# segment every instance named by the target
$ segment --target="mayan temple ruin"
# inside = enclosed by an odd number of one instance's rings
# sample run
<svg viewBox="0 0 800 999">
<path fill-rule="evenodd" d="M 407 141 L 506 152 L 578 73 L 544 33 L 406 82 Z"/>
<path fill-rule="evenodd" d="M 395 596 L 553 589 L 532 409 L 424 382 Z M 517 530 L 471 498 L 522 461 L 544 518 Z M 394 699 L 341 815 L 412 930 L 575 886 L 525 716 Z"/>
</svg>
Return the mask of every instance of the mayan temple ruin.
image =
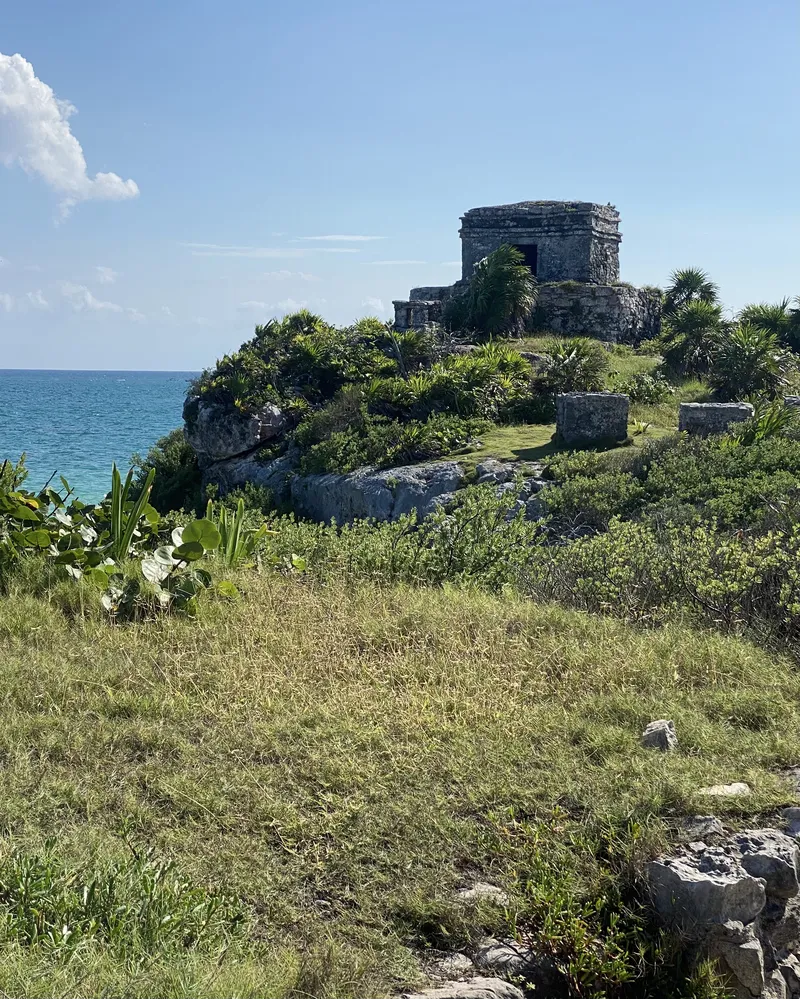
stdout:
<svg viewBox="0 0 800 999">
<path fill-rule="evenodd" d="M 531 329 L 563 334 L 591 336 L 610 342 L 635 343 L 658 335 L 660 328 L 660 294 L 652 289 L 638 289 L 619 280 L 619 212 L 612 206 L 586 202 L 530 201 L 507 205 L 471 209 L 461 218 L 462 278 L 453 285 L 411 288 L 408 299 L 395 301 L 395 325 L 400 329 L 420 327 L 440 319 L 444 302 L 464 289 L 477 263 L 505 243 L 519 248 L 538 283 L 537 303 L 531 318 Z"/>
</svg>

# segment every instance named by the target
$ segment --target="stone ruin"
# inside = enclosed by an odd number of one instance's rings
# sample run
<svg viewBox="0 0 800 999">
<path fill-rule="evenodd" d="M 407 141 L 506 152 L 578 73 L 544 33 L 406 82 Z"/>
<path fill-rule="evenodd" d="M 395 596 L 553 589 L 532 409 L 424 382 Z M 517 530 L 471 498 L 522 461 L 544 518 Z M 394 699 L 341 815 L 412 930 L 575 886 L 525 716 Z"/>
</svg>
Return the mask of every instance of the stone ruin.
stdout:
<svg viewBox="0 0 800 999">
<path fill-rule="evenodd" d="M 661 320 L 661 295 L 654 289 L 638 289 L 619 281 L 619 214 L 613 206 L 583 202 L 535 201 L 506 205 L 471 209 L 461 218 L 462 278 L 453 285 L 411 288 L 408 300 L 395 300 L 395 324 L 398 329 L 418 328 L 440 319 L 444 303 L 465 289 L 477 263 L 503 244 L 514 245 L 523 255 L 526 263 L 537 280 L 538 298 L 531 320 L 533 329 L 560 334 L 591 336 L 605 341 L 634 344 L 659 335 Z"/>
</svg>

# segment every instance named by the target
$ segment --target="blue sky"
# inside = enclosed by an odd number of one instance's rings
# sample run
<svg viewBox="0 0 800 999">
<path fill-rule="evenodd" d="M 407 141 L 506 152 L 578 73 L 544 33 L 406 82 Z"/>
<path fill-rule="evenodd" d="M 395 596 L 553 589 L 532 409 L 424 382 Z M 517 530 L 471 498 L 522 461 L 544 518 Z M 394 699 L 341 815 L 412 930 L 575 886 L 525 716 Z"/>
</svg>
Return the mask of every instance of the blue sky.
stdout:
<svg viewBox="0 0 800 999">
<path fill-rule="evenodd" d="M 539 198 L 611 201 L 622 213 L 622 277 L 631 282 L 663 284 L 674 267 L 701 264 L 717 280 L 730 307 L 800 293 L 800 76 L 800 4 L 795 0 L 670 0 L 500 0 L 308 0 L 304 2 L 141 0 L 136 4 L 6 0 L 0 18 L 0 54 L 0 82 L 0 367 L 198 369 L 239 344 L 257 322 L 303 303 L 339 323 L 367 313 L 390 316 L 391 302 L 416 284 L 448 283 L 459 276 L 459 216 L 470 207 Z"/>
</svg>

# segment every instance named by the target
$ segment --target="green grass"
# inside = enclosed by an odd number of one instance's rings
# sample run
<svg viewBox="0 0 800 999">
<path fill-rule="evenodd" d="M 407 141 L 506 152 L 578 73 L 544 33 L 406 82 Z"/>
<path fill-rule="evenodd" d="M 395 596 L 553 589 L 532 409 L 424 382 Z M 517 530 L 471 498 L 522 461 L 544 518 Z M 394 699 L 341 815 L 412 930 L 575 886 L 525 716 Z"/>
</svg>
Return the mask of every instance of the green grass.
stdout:
<svg viewBox="0 0 800 999">
<path fill-rule="evenodd" d="M 117 628 L 78 610 L 56 589 L 53 602 L 15 594 L 0 599 L 0 757 L 2 761 L 0 858 L 17 849 L 24 857 L 41 857 L 47 837 L 57 837 L 58 863 L 84 880 L 146 845 L 181 874 L 189 892 L 232 897 L 246 920 L 234 934 L 220 927 L 192 950 L 143 941 L 122 951 L 99 938 L 68 956 L 25 939 L 0 889 L 0 990 L 12 996 L 263 997 L 382 998 L 403 984 L 423 982 L 419 949 L 449 933 L 449 947 L 509 920 L 524 929 L 530 903 L 516 880 L 535 848 L 567 865 L 577 891 L 597 882 L 597 860 L 580 836 L 596 825 L 640 823 L 639 854 L 655 851 L 676 817 L 710 807 L 696 792 L 706 784 L 745 780 L 755 795 L 718 803 L 718 809 L 743 822 L 791 799 L 778 770 L 800 760 L 800 680 L 793 665 L 741 641 L 673 626 L 648 634 L 615 620 L 474 592 L 318 583 L 277 575 L 241 575 L 241 601 L 206 605 L 199 620 L 172 618 Z M 455 912 L 452 890 L 477 878 L 505 885 L 514 899 L 509 917 Z M 674 718 L 682 747 L 670 756 L 644 751 L 637 742 L 646 721 Z M 181 909 L 183 893 L 169 894 L 168 905 Z M 126 898 L 142 893 L 135 878 Z"/>
</svg>

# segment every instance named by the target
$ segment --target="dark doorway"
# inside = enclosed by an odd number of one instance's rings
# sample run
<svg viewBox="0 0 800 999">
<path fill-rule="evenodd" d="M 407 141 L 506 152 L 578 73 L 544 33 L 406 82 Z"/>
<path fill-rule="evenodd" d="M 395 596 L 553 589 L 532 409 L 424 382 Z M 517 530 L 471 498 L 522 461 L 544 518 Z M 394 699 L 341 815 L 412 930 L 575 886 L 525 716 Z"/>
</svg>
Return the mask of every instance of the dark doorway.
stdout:
<svg viewBox="0 0 800 999">
<path fill-rule="evenodd" d="M 534 276 L 537 276 L 538 256 L 538 247 L 534 244 L 525 244 L 514 247 L 523 254 L 526 264 Z"/>
</svg>

